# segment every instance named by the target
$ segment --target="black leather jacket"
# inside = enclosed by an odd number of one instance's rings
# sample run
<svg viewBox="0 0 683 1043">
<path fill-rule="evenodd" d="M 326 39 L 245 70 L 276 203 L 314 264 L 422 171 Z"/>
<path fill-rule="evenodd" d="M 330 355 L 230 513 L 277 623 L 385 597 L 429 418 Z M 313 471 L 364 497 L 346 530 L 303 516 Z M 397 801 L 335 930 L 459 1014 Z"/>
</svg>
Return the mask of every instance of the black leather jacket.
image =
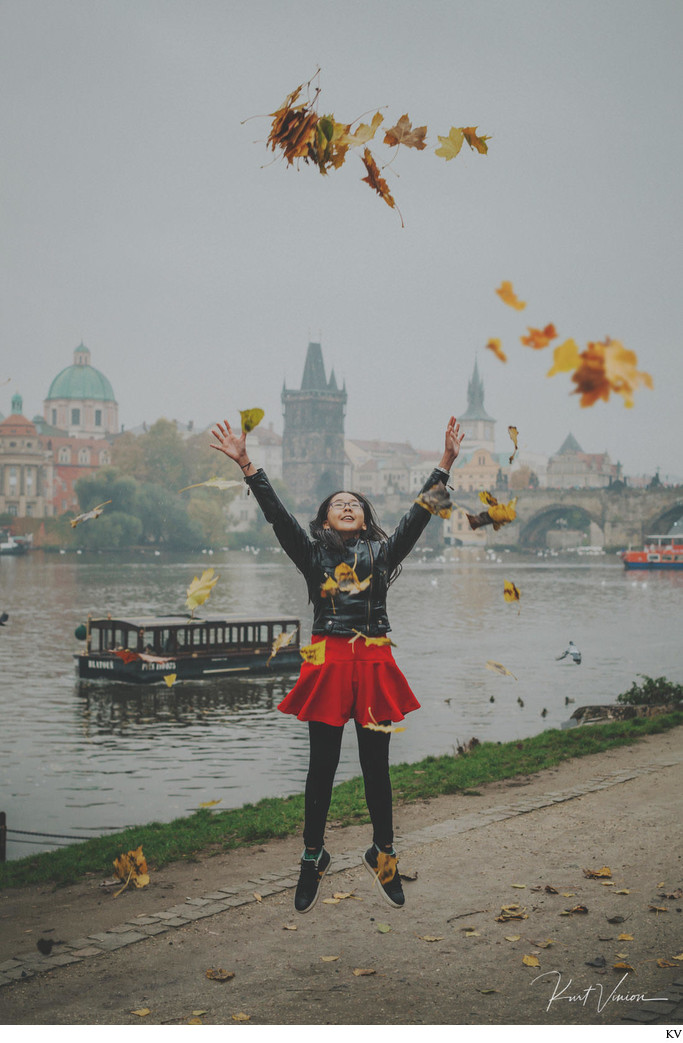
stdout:
<svg viewBox="0 0 683 1043">
<path fill-rule="evenodd" d="M 304 576 L 308 588 L 309 598 L 314 607 L 312 634 L 349 635 L 355 630 L 371 636 L 382 636 L 390 630 L 386 607 L 388 580 L 393 570 L 410 552 L 432 516 L 426 509 L 416 504 L 411 506 L 387 541 L 372 540 L 362 536 L 346 542 L 343 556 L 311 538 L 280 501 L 263 470 L 259 469 L 254 475 L 245 478 L 281 546 Z M 357 593 L 336 593 L 333 597 L 321 595 L 321 586 L 342 561 L 352 567 L 361 582 L 370 576 L 371 582 L 367 588 Z M 446 480 L 446 473 L 437 467 L 431 474 L 423 487 L 423 493 L 437 482 Z"/>
</svg>

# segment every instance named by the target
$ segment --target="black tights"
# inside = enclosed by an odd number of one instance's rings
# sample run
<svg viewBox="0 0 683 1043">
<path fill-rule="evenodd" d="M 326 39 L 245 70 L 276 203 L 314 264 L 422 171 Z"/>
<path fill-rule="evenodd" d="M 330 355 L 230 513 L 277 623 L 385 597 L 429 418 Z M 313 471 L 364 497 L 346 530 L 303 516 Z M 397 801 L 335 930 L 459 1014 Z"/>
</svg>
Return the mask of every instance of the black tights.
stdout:
<svg viewBox="0 0 683 1043">
<path fill-rule="evenodd" d="M 344 726 L 333 726 L 321 722 L 309 721 L 310 759 L 305 792 L 305 809 L 304 842 L 307 848 L 317 851 L 323 846 L 325 827 L 335 775 L 339 759 Z M 363 728 L 355 721 L 358 742 L 360 762 L 364 781 L 366 801 L 373 825 L 373 839 L 378 848 L 391 848 L 393 841 L 392 810 L 392 793 L 389 772 L 389 733 Z"/>
</svg>

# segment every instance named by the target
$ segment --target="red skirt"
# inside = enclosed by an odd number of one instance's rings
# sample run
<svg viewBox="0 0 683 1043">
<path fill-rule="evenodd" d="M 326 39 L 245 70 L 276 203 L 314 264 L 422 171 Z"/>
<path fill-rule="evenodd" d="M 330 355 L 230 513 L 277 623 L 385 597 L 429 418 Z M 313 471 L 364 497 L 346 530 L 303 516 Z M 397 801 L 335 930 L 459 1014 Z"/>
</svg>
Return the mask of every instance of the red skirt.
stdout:
<svg viewBox="0 0 683 1043">
<path fill-rule="evenodd" d="M 418 709 L 420 705 L 403 674 L 395 663 L 390 645 L 367 645 L 361 636 L 350 645 L 348 637 L 312 635 L 312 644 L 325 640 L 325 661 L 319 665 L 303 661 L 298 682 L 277 707 L 281 712 L 296 715 L 301 721 L 315 721 L 342 727 L 352 717 L 362 726 L 373 722 L 403 720 L 406 713 Z"/>
</svg>

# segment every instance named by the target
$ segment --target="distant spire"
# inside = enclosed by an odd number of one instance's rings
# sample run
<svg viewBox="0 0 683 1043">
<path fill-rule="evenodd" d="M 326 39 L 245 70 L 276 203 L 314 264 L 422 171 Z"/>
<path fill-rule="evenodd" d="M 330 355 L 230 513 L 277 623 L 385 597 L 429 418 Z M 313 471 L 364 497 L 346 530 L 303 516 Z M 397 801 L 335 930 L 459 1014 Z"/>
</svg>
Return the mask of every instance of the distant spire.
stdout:
<svg viewBox="0 0 683 1043">
<path fill-rule="evenodd" d="M 331 371 L 329 382 L 328 386 L 330 390 L 338 390 L 335 374 L 334 367 Z"/>
<path fill-rule="evenodd" d="M 458 418 L 461 420 L 492 420 L 493 418 L 488 415 L 484 407 L 484 385 L 479 373 L 477 361 L 475 356 L 475 362 L 472 377 L 468 383 L 467 398 L 467 409 L 465 413 Z"/>
<path fill-rule="evenodd" d="M 11 409 L 12 415 L 23 415 L 23 398 L 19 393 L 15 393 L 12 397 L 11 402 Z"/>
<path fill-rule="evenodd" d="M 301 386 L 301 390 L 327 390 L 327 384 L 321 346 L 318 342 L 309 342 L 302 380 Z"/>
</svg>

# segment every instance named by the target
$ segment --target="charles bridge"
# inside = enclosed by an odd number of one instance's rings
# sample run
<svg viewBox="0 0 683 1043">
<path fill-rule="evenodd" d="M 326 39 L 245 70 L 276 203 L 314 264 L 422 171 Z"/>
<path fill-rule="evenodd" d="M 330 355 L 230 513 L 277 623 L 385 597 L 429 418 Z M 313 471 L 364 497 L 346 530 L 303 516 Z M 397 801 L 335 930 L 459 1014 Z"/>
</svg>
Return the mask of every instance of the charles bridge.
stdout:
<svg viewBox="0 0 683 1043">
<path fill-rule="evenodd" d="M 549 488 L 497 494 L 499 502 L 508 501 L 514 494 L 518 497 L 516 507 L 517 521 L 502 528 L 496 533 L 488 532 L 489 542 L 526 547 L 544 546 L 547 531 L 556 527 L 559 520 L 571 515 L 574 520 L 571 528 L 580 527 L 589 530 L 589 543 L 609 549 L 618 549 L 641 546 L 648 535 L 666 534 L 674 523 L 683 515 L 683 486 L 659 486 L 643 489 L 633 489 L 619 481 L 610 486 L 602 488 L 553 489 Z M 478 498 L 469 505 L 458 491 L 453 494 L 457 502 L 477 512 L 482 508 Z"/>
</svg>

